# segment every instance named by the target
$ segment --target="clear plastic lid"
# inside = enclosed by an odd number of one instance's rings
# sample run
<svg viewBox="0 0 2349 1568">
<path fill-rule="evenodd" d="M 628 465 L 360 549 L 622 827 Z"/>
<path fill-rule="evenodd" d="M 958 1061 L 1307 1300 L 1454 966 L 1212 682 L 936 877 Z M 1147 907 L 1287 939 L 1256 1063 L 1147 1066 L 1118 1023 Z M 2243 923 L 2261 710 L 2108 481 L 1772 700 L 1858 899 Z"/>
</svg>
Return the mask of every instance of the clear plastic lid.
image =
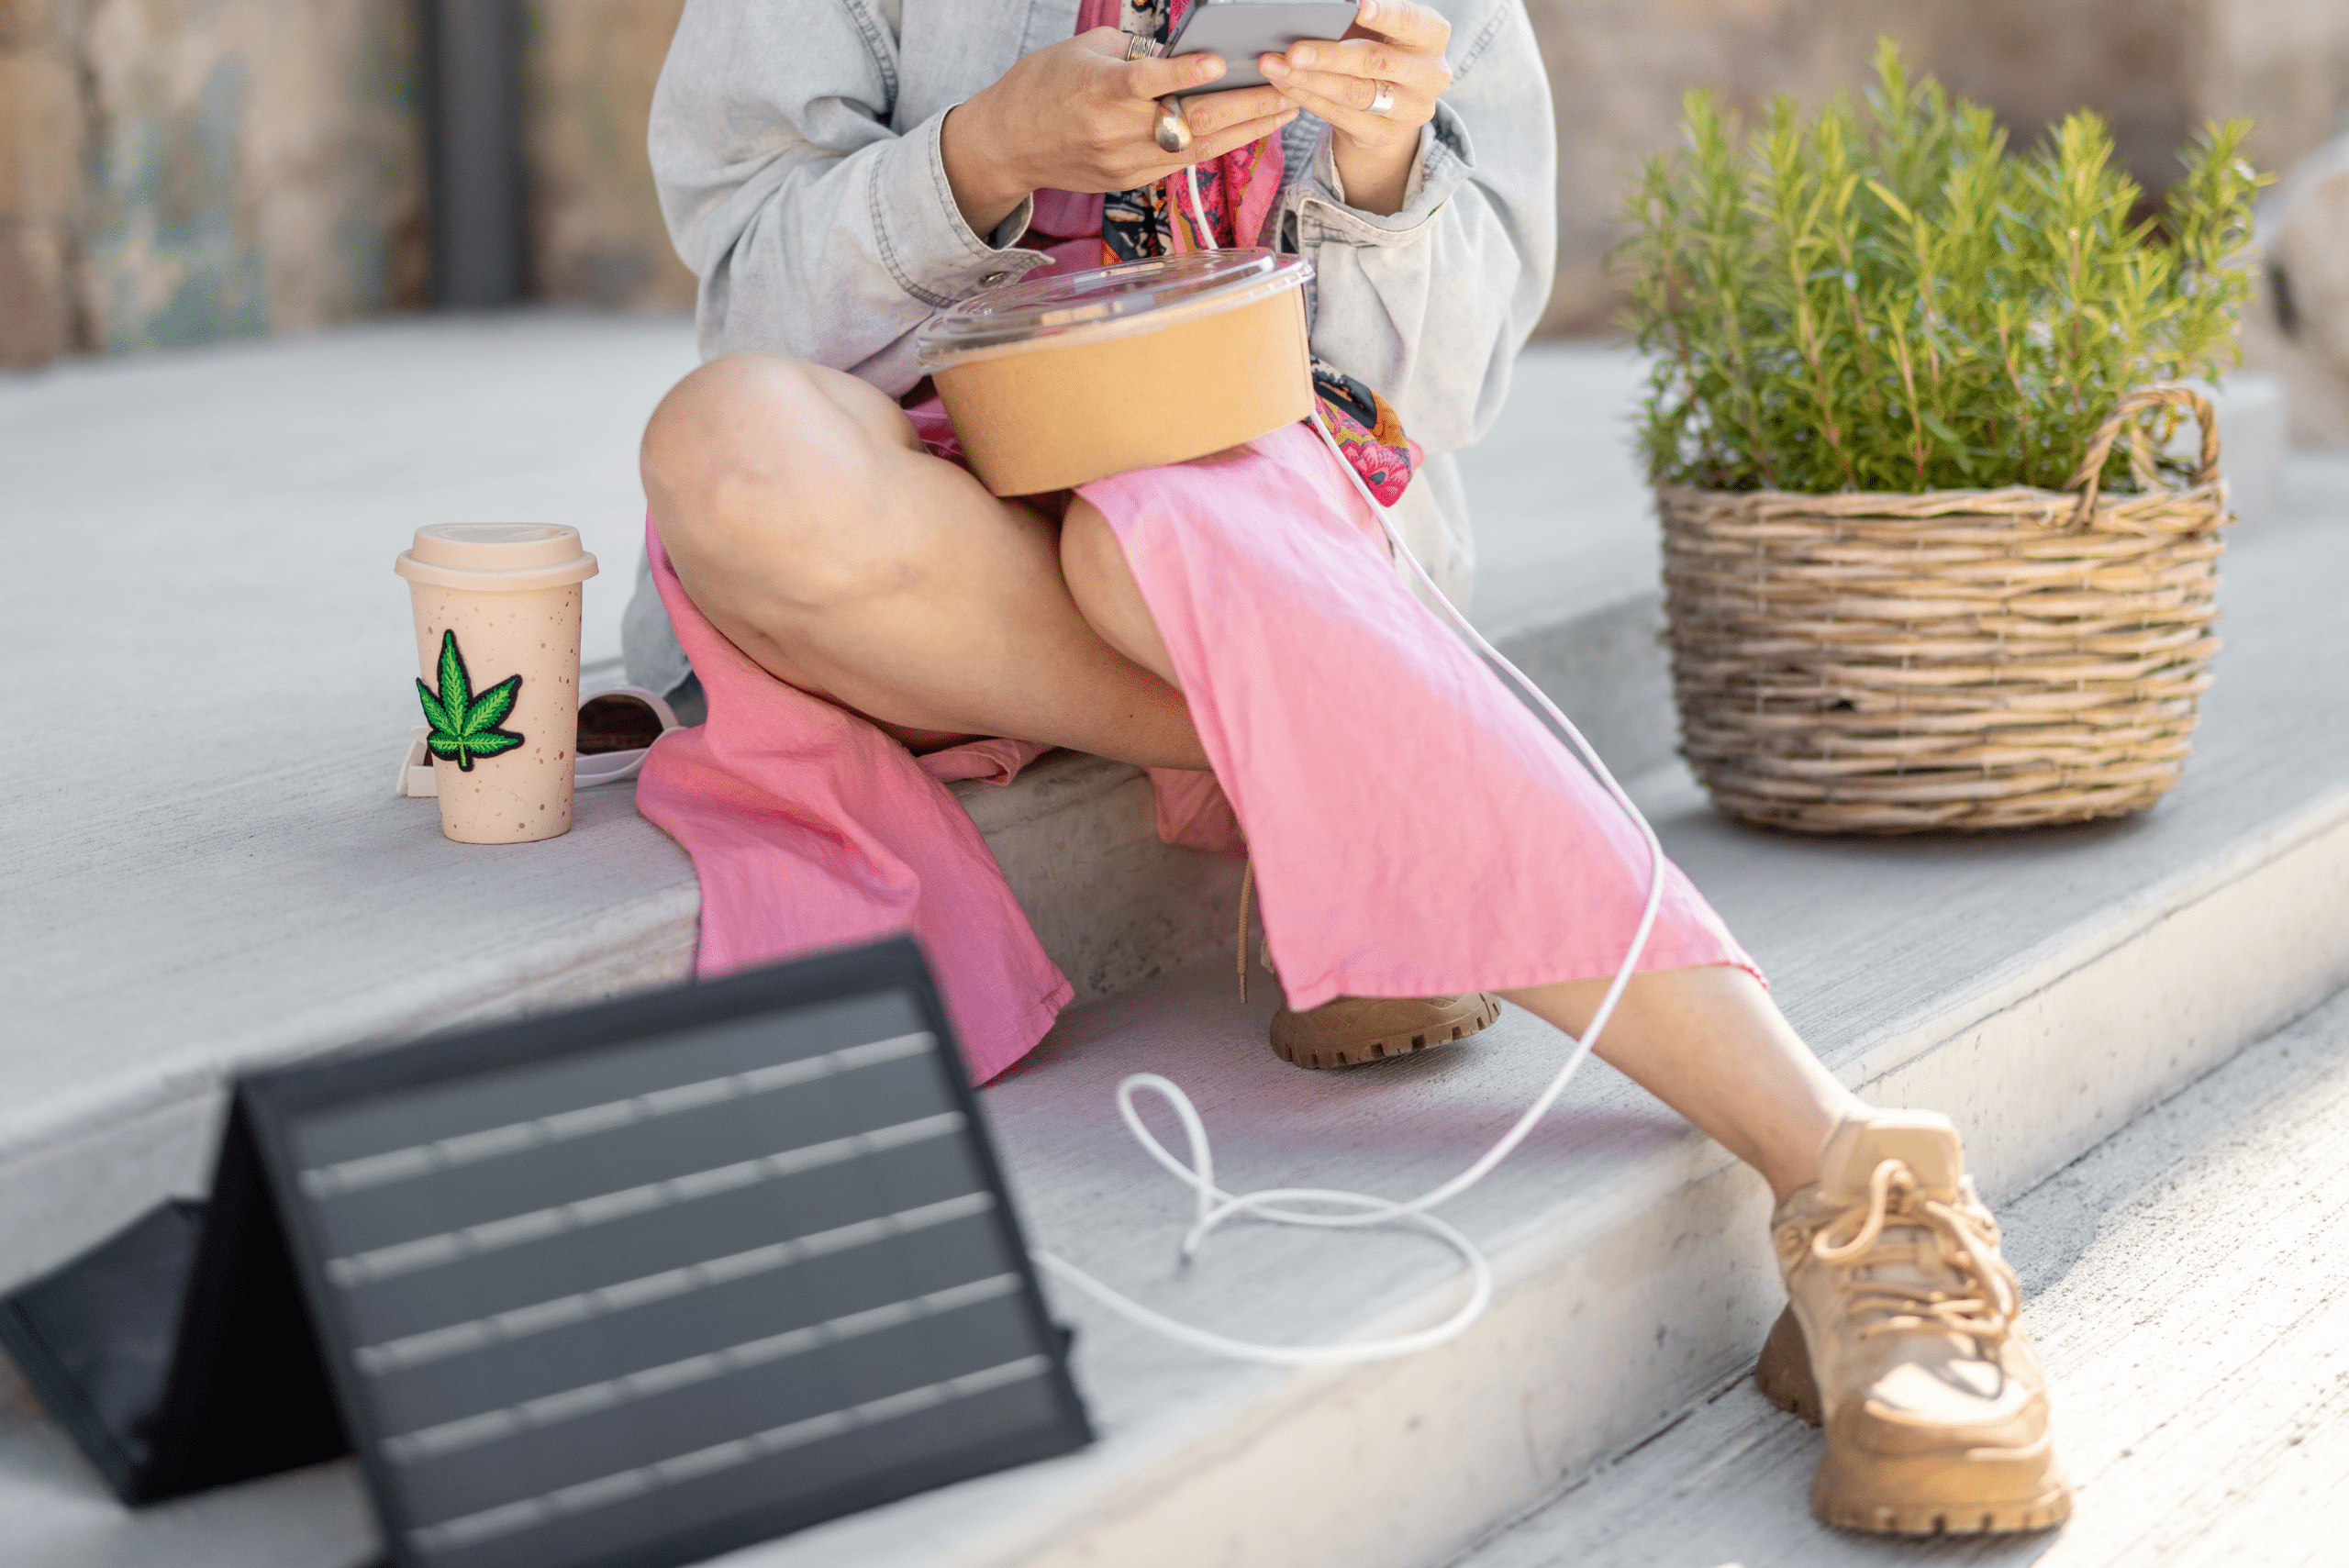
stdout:
<svg viewBox="0 0 2349 1568">
<path fill-rule="evenodd" d="M 1063 342 L 1113 338 L 1158 329 L 1180 320 L 1235 308 L 1302 285 L 1312 271 L 1309 261 L 1260 248 L 1190 252 L 1010 284 L 980 293 L 937 316 L 917 334 L 916 348 L 924 369 L 936 369 L 991 351 L 1011 350 L 1042 341 Z"/>
</svg>

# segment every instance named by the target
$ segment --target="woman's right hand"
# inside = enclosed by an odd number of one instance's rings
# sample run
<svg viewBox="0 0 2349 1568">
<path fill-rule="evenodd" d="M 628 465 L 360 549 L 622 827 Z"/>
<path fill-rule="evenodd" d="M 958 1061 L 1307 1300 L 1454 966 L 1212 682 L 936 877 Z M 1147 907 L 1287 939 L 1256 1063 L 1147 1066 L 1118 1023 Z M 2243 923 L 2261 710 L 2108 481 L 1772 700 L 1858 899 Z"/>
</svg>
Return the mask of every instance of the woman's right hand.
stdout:
<svg viewBox="0 0 2349 1568">
<path fill-rule="evenodd" d="M 948 113 L 941 141 L 949 182 L 961 214 L 973 231 L 984 238 L 1038 188 L 1096 194 L 1136 188 L 1276 132 L 1295 118 L 1299 110 L 1271 86 L 1211 93 L 1208 87 L 1227 68 L 1213 55 L 1127 61 L 1127 34 L 1100 27 L 1021 58 L 998 80 Z M 1154 140 L 1158 98 L 1192 93 L 1185 110 L 1194 139 L 1182 155 L 1167 154 Z"/>
</svg>

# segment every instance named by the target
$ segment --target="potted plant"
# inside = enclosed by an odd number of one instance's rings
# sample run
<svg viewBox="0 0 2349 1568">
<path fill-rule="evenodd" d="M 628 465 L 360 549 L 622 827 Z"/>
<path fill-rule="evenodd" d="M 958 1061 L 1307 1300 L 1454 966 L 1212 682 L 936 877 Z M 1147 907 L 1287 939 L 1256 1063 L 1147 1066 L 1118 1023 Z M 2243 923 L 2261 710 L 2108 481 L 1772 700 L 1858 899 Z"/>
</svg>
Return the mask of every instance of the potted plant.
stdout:
<svg viewBox="0 0 2349 1568">
<path fill-rule="evenodd" d="M 2144 809 L 2178 781 L 2208 676 L 2224 500 L 2211 408 L 2185 381 L 2232 364 L 2258 177 L 2241 156 L 2249 123 L 2211 124 L 2193 143 L 2160 217 L 2145 217 L 2097 116 L 2076 114 L 2029 155 L 2014 156 L 1989 112 L 1909 76 L 1886 41 L 1865 111 L 1840 98 L 1809 118 L 1781 99 L 1749 138 L 1709 93 L 1687 96 L 1686 150 L 1650 161 L 1629 202 L 1630 324 L 1655 365 L 1641 437 L 1664 534 L 1668 631 L 1686 753 L 1718 806 L 1739 817 L 1805 832 L 1884 832 L 2039 826 Z M 2172 445 L 2188 416 L 2200 422 L 2199 451 L 2181 460 Z"/>
</svg>

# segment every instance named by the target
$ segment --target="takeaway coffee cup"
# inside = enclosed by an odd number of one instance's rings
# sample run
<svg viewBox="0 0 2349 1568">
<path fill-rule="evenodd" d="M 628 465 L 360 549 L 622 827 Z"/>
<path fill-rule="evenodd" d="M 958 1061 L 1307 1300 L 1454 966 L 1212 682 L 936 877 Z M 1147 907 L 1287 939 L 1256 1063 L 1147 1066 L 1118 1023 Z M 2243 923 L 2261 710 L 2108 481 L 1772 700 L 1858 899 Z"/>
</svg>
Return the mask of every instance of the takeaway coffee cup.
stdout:
<svg viewBox="0 0 2349 1568">
<path fill-rule="evenodd" d="M 535 523 L 433 524 L 420 528 L 395 568 L 410 584 L 418 649 L 419 689 L 444 835 L 462 843 L 518 843 L 557 837 L 571 827 L 576 745 L 582 584 L 599 569 L 573 528 Z"/>
</svg>

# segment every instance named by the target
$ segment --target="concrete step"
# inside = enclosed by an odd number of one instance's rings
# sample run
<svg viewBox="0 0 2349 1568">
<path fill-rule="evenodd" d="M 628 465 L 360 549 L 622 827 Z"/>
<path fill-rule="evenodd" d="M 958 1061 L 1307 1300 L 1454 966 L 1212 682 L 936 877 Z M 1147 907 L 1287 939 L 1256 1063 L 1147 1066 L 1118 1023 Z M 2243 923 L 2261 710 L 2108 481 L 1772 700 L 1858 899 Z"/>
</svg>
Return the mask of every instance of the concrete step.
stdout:
<svg viewBox="0 0 2349 1568">
<path fill-rule="evenodd" d="M 430 802 L 389 795 L 394 760 L 414 719 L 406 598 L 388 563 L 419 521 L 523 516 L 576 522 L 607 569 L 588 591 L 583 673 L 618 679 L 618 620 L 642 535 L 633 450 L 644 414 L 694 358 L 686 323 L 527 315 L 480 321 L 416 321 L 0 379 L 0 442 L 12 515 L 58 521 L 0 534 L 0 648 L 26 688 L 75 693 L 86 714 L 69 759 L 27 745 L 0 757 L 0 846 L 17 894 L 0 949 L 0 985 L 20 1008 L 1 1054 L 13 1091 L 0 1105 L 0 1287 L 47 1267 L 201 1173 L 220 1085 L 241 1066 L 685 978 L 691 972 L 698 900 L 690 863 L 632 808 L 632 785 L 586 791 L 564 840 L 504 851 L 447 844 Z M 1637 363 L 1620 350 L 1565 348 L 1528 356 L 1522 402 L 1469 470 L 1492 524 L 1486 573 L 1499 585 L 1492 630 L 1548 676 L 1621 767 L 1635 771 L 1670 754 L 1670 720 L 1652 634 L 1653 552 L 1618 418 Z M 1157 841 L 1149 787 L 1137 769 L 1063 754 L 1007 786 L 956 785 L 1051 953 L 1088 998 L 1191 962 L 1233 929 L 1238 862 Z M 1562 455 L 1596 479 L 1563 511 L 1519 471 Z M 262 740 L 231 717 L 258 678 L 288 725 Z M 1570 415 L 1577 438 L 1546 440 L 1535 408 Z"/>
<path fill-rule="evenodd" d="M 615 571 L 590 603 L 588 657 L 608 657 L 637 521 L 630 451 L 641 413 L 691 355 L 677 326 L 545 317 L 395 326 L 0 381 L 11 506 L 61 526 L 0 534 L 0 648 L 27 688 L 73 693 L 85 717 L 70 754 L 20 746 L 1 763 L 0 853 L 15 873 L 0 980 L 13 1005 L 0 1115 L 0 1287 L 64 1259 L 167 1193 L 202 1186 L 223 1082 L 245 1065 L 651 984 L 688 971 L 696 904 L 689 866 L 617 788 L 583 795 L 577 831 L 551 844 L 485 851 L 440 840 L 429 805 L 387 795 L 412 644 L 387 557 L 419 518 L 518 515 L 575 517 Z M 2342 473 L 2303 463 L 2293 527 L 2244 534 L 2226 601 L 2241 622 L 2188 788 L 2147 820 L 2010 841 L 1819 846 L 1752 834 L 1713 818 L 1676 768 L 1650 767 L 1642 786 L 1671 848 L 1741 928 L 1839 1072 L 1991 1118 L 1974 1141 L 1998 1180 L 2030 1173 L 2328 969 L 2344 744 L 2328 581 L 2338 582 Z M 1669 1247 L 1753 1198 L 1715 1151 L 1598 1071 L 1555 1125 L 1459 1210 L 1501 1258 L 1512 1294 L 1476 1338 L 1408 1366 L 1298 1378 L 1201 1364 L 1079 1307 L 1083 1368 L 1109 1440 L 1089 1454 L 814 1533 L 774 1562 L 848 1542 L 877 1562 L 1190 1559 L 1203 1522 L 1282 1561 L 1429 1562 L 1678 1407 L 1732 1358 L 1755 1312 L 1751 1259 Z M 1246 1013 L 1227 1000 L 1228 957 L 1186 964 L 1230 929 L 1232 865 L 1156 844 L 1140 776 L 1097 759 L 1055 757 L 1010 788 L 960 790 L 1053 951 L 1088 995 L 1034 1063 L 989 1095 L 1038 1234 L 1096 1271 L 1244 1331 L 1304 1338 L 1420 1313 L 1451 1287 L 1415 1247 L 1233 1237 L 1198 1280 L 1172 1280 L 1150 1222 L 1174 1210 L 1104 1113 L 1108 1084 L 1130 1065 L 1196 1062 L 1241 1181 L 1299 1173 L 1401 1193 L 1430 1185 L 1493 1133 L 1545 1073 L 1556 1037 L 1514 1016 L 1473 1051 L 1330 1083 L 1280 1067 L 1261 1044 L 1268 986 Z M 1529 353 L 1508 419 L 1468 469 L 1485 534 L 1486 628 L 1564 698 L 1626 773 L 1669 755 L 1649 534 L 1619 421 L 1636 365 L 1609 350 Z M 102 1502 L 19 1401 L 0 1435 L 1 1517 L 39 1497 L 58 1560 L 258 1562 L 356 1529 L 347 1485 L 312 1473 L 129 1519 Z M 2075 1048 L 2110 1056 L 2055 1108 L 2021 1114 L 1995 1094 L 2033 1038 L 2101 1005 L 2117 985 L 2125 1011 L 2179 1001 L 2143 1034 L 2087 1029 Z M 2248 981 L 2162 945 L 2240 908 L 2243 937 L 2221 951 Z M 1589 1324 L 1604 1373 L 1543 1337 L 1563 1312 Z M 1442 1506 L 1392 1518 L 1411 1465 L 1445 1479 Z M 286 723 L 259 737 L 233 716 L 258 688 Z M 1519 1449 L 1492 1451 L 1496 1402 L 1524 1407 Z M 1265 1316 L 1257 1296 L 1303 1278 L 1319 1297 Z M 1444 1440 L 1393 1435 L 1413 1400 Z"/>
<path fill-rule="evenodd" d="M 2125 822 L 1998 838 L 1821 843 L 1742 829 L 1711 814 L 1684 773 L 1663 767 L 1636 784 L 1666 844 L 1768 967 L 1788 1012 L 1839 1076 L 1881 1102 L 1938 1106 L 1958 1118 L 1987 1195 L 2002 1205 L 2349 979 L 2349 630 L 2337 607 L 2349 572 L 2349 462 L 2297 462 L 2279 520 L 2242 535 L 2228 565 L 2229 640 L 2187 784 L 2156 811 Z M 1655 1431 L 1742 1373 L 1776 1304 L 1758 1183 L 1623 1079 L 1595 1065 L 1519 1154 L 1446 1212 L 1494 1258 L 1501 1291 L 1485 1322 L 1453 1344 L 1400 1363 L 1293 1373 L 1219 1362 L 1167 1343 L 1065 1295 L 1058 1305 L 1078 1329 L 1077 1371 L 1104 1440 L 1090 1450 L 840 1521 L 729 1559 L 768 1568 L 856 1562 L 863 1568 L 1278 1563 L 1285 1568 L 1421 1568 L 1445 1561 Z M 1406 1195 L 1450 1176 L 1494 1138 L 1547 1076 L 1564 1041 L 1522 1013 L 1464 1047 L 1341 1074 L 1297 1073 L 1265 1049 L 1266 987 L 1237 1003 L 1225 953 L 1072 1010 L 1035 1058 L 984 1095 L 1033 1238 L 1162 1309 L 1236 1335 L 1305 1341 L 1430 1320 L 1457 1299 L 1449 1254 L 1410 1237 L 1234 1229 L 1187 1273 L 1174 1266 L 1183 1198 L 1127 1140 L 1108 1105 L 1120 1075 L 1152 1068 L 1184 1082 L 1219 1140 L 1219 1171 L 1235 1190 L 1299 1181 Z M 113 1508 L 20 1396 L 0 1414 L 0 1510 L 44 1564 L 356 1562 L 370 1542 L 348 1467 L 328 1467 L 134 1517 Z"/>
<path fill-rule="evenodd" d="M 2027 1320 L 2049 1373 L 2063 1459 L 2076 1493 L 2074 1520 L 2054 1537 L 1939 1542 L 1926 1549 L 1934 1563 L 2087 1568 L 2333 1568 L 2344 1559 L 2339 1524 L 2349 1513 L 2349 1349 L 2339 1329 L 2349 1311 L 2349 1251 L 2340 1246 L 2341 1214 L 2349 1207 L 2349 993 L 2344 993 L 2123 1129 L 2004 1209 L 2008 1251 L 2032 1299 Z M 1776 1409 L 1742 1376 L 1559 1497 L 1459 1559 L 1454 1568 L 1648 1568 L 1662 1562 L 1768 1568 L 1864 1568 L 1906 1553 L 1818 1525 L 1807 1509 L 1808 1485 L 1825 1446 L 1819 1431 Z"/>
</svg>

